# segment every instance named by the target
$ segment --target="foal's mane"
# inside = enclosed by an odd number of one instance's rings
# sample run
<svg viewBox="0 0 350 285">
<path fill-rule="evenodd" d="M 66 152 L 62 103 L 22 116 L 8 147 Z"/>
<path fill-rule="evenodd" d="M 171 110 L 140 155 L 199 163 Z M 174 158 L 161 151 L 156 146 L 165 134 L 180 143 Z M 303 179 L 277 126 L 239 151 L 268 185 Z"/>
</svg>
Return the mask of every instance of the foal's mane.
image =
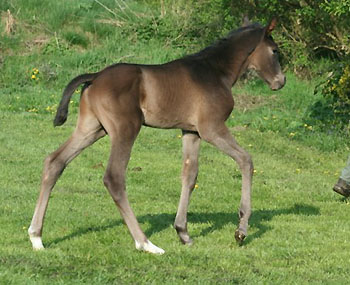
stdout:
<svg viewBox="0 0 350 285">
<path fill-rule="evenodd" d="M 201 59 L 206 58 L 212 56 L 216 54 L 225 53 L 226 49 L 240 42 L 239 41 L 240 37 L 244 34 L 251 31 L 260 29 L 264 28 L 258 23 L 253 23 L 253 24 L 239 28 L 230 32 L 227 36 L 218 40 L 212 44 L 196 53 L 185 56 L 185 58 L 190 59 Z"/>
<path fill-rule="evenodd" d="M 241 27 L 231 32 L 225 37 L 217 41 L 213 44 L 196 53 L 188 55 L 178 60 L 179 61 L 186 65 L 193 79 L 200 82 L 202 84 L 210 84 L 215 85 L 218 79 L 223 78 L 227 78 L 227 82 L 231 82 L 228 84 L 234 84 L 240 73 L 240 68 L 242 63 L 246 58 L 256 47 L 262 38 L 264 28 L 259 24 L 252 24 L 247 26 Z"/>
</svg>

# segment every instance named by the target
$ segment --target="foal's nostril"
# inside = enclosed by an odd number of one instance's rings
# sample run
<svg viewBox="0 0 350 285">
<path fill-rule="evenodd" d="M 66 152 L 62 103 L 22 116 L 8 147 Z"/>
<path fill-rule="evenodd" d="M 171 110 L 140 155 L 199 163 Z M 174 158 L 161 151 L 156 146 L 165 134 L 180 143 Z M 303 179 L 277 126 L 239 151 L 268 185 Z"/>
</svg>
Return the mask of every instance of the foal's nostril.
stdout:
<svg viewBox="0 0 350 285">
<path fill-rule="evenodd" d="M 274 81 L 270 84 L 270 88 L 274 91 L 281 89 L 285 85 L 286 81 L 286 76 L 283 74 L 280 75 L 276 77 Z"/>
</svg>

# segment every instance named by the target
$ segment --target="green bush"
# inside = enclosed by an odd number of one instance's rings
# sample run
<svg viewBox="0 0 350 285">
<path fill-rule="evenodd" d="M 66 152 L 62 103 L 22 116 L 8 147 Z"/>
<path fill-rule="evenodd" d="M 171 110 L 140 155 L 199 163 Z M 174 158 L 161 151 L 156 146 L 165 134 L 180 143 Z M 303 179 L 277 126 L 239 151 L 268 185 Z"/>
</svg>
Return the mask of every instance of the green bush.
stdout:
<svg viewBox="0 0 350 285">
<path fill-rule="evenodd" d="M 344 63 L 335 65 L 332 72 L 328 75 L 327 79 L 320 84 L 315 89 L 315 94 L 321 98 L 316 103 L 311 106 L 309 114 L 310 118 L 323 129 L 340 131 L 350 133 L 350 61 L 345 61 Z"/>
<path fill-rule="evenodd" d="M 153 40 L 184 49 L 184 53 L 197 50 L 239 26 L 244 15 L 248 15 L 253 21 L 265 24 L 273 17 L 277 17 L 279 22 L 274 36 L 280 47 L 283 62 L 301 76 L 309 74 L 315 59 L 326 57 L 339 58 L 350 53 L 350 0 L 322 0 L 318 1 L 304 0 L 290 0 L 286 1 L 270 0 L 177 0 L 143 0 L 125 1 L 121 0 L 75 1 L 64 0 L 64 9 L 58 3 L 44 2 L 39 5 L 37 0 L 12 0 L 10 6 L 6 1 L 0 4 L 0 8 L 4 13 L 8 8 L 18 23 L 17 36 L 23 36 L 29 31 L 33 34 L 55 34 L 70 43 L 85 48 L 95 42 L 99 43 L 107 38 L 112 40 L 116 34 L 122 34 L 126 39 L 147 42 Z M 72 31 L 72 22 L 75 26 Z"/>
</svg>

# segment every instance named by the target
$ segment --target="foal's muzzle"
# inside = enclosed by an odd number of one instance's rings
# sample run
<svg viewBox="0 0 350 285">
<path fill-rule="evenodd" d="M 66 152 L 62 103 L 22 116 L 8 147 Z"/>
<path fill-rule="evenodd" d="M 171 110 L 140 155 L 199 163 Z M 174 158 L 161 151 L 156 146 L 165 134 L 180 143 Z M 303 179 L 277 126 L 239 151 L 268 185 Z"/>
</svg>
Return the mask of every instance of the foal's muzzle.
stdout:
<svg viewBox="0 0 350 285">
<path fill-rule="evenodd" d="M 286 76 L 282 73 L 281 73 L 277 75 L 270 84 L 270 88 L 274 91 L 281 89 L 285 85 L 286 81 Z"/>
</svg>

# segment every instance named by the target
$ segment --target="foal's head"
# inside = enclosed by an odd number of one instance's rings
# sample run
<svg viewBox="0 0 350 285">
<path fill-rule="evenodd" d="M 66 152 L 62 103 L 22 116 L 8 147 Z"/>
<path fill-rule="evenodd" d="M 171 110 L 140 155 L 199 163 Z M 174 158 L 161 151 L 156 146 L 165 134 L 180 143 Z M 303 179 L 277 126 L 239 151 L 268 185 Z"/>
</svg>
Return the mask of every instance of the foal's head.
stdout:
<svg viewBox="0 0 350 285">
<path fill-rule="evenodd" d="M 266 81 L 272 90 L 279 90 L 285 85 L 286 79 L 285 75 L 282 73 L 281 68 L 279 61 L 278 48 L 276 44 L 271 37 L 271 33 L 276 25 L 276 21 L 274 18 L 264 29 L 264 33 L 262 39 L 255 49 L 248 58 L 248 69 L 254 69 L 262 79 Z"/>
</svg>

